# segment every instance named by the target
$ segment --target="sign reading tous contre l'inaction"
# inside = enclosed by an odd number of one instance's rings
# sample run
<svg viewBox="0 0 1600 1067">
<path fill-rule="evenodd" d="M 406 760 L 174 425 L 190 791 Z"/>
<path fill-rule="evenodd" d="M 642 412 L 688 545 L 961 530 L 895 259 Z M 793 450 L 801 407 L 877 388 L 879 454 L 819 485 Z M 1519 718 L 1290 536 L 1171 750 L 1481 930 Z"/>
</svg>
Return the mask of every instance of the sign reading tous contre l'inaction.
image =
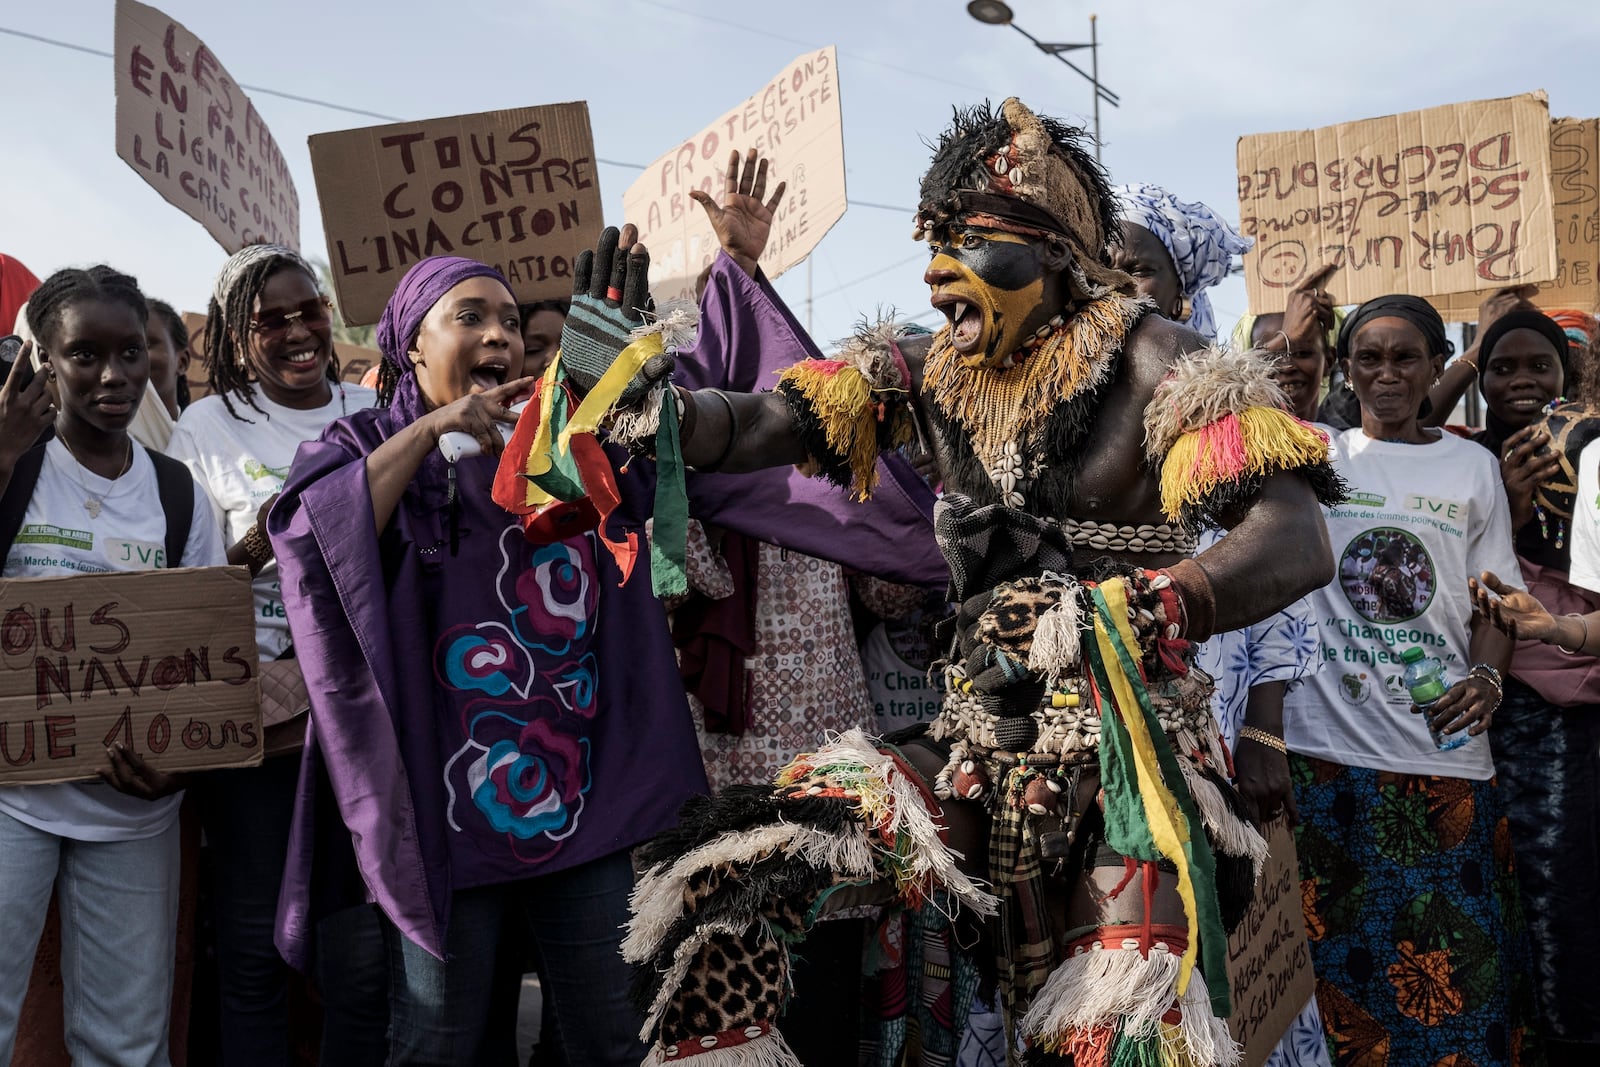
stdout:
<svg viewBox="0 0 1600 1067">
<path fill-rule="evenodd" d="M 573 264 L 580 252 L 595 245 L 602 226 L 602 211 L 587 104 L 574 102 L 404 123 L 314 135 L 308 140 L 339 308 L 346 324 L 376 323 L 401 276 L 418 261 L 433 255 L 462 255 L 497 267 L 522 302 L 571 296 Z"/>
<path fill-rule="evenodd" d="M 1238 185 L 1242 231 L 1257 242 L 1244 258 L 1250 310 L 1256 314 L 1283 311 L 1290 291 L 1325 262 L 1342 268 L 1329 287 L 1339 303 L 1352 304 L 1397 291 L 1425 297 L 1553 279 L 1556 273 L 1547 97 L 1540 92 L 1509 98 L 1458 104 L 1309 130 L 1246 136 L 1238 142 Z"/>
<path fill-rule="evenodd" d="M 1542 308 L 1574 308 L 1590 312 L 1600 311 L 1600 119 L 1559 118 L 1551 125 L 1551 176 L 1557 264 L 1555 278 L 1539 284 L 1539 292 L 1531 299 Z M 1494 288 L 1485 286 L 1487 291 L 1457 294 L 1432 301 L 1447 321 L 1476 321 L 1480 303 Z"/>
<path fill-rule="evenodd" d="M 299 248 L 299 201 L 285 158 L 253 103 L 223 67 L 214 52 L 186 28 L 157 9 L 131 0 L 116 0 L 114 42 L 117 154 L 165 199 L 201 223 L 228 253 L 262 240 Z"/>
<path fill-rule="evenodd" d="M 129 571 L 50 578 L 0 580 L 0 786 L 93 779 L 108 762 L 106 748 L 118 742 L 166 772 L 256 765 L 262 758 L 257 651 L 250 577 L 244 567 Z M 122 546 L 137 567 L 136 553 L 160 554 L 161 548 L 130 543 Z M 76 530 L 33 530 L 35 537 L 72 537 Z"/>
<path fill-rule="evenodd" d="M 1241 922 L 1229 938 L 1229 977 L 1233 1008 L 1229 1023 L 1233 1036 L 1243 1047 L 1242 1067 L 1262 1067 L 1314 991 L 1314 978 L 1305 931 L 1299 870 L 1293 835 L 1285 819 L 1279 819 L 1265 827 L 1270 850 L 1253 900 Z"/>
<path fill-rule="evenodd" d="M 625 219 L 637 226 L 651 253 L 651 291 L 658 301 L 694 298 L 695 279 L 715 258 L 719 245 L 705 212 L 688 194 L 699 189 L 721 202 L 730 153 L 754 148 L 770 160 L 768 196 L 780 181 L 787 182 L 785 197 L 777 210 L 770 238 L 760 262 L 766 276 L 774 278 L 805 259 L 846 210 L 844 151 L 836 49 L 831 46 L 800 56 L 748 99 L 652 163 L 624 194 Z"/>
</svg>

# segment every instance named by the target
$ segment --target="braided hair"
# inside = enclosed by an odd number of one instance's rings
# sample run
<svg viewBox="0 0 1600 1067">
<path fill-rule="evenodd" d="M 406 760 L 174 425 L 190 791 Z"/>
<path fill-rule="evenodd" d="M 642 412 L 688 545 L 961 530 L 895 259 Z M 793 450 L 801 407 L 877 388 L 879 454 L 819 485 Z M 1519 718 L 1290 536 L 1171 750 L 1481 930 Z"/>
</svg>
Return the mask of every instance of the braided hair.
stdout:
<svg viewBox="0 0 1600 1067">
<path fill-rule="evenodd" d="M 216 291 L 209 301 L 203 348 L 208 364 L 208 380 L 211 392 L 220 396 L 230 415 L 241 421 L 253 423 L 233 406 L 237 399 L 265 416 L 252 390 L 248 358 L 249 327 L 260 295 L 268 280 L 282 270 L 303 270 L 321 293 L 321 283 L 306 263 L 287 249 L 264 254 L 260 246 L 250 246 L 230 259 L 223 269 Z M 337 355 L 331 354 L 327 377 L 336 384 L 340 379 Z M 232 269 L 241 258 L 245 265 Z"/>
<path fill-rule="evenodd" d="M 46 350 L 51 348 L 65 311 L 70 306 L 87 301 L 120 303 L 134 311 L 142 324 L 149 318 L 148 306 L 136 279 L 105 265 L 98 265 L 85 269 L 63 269 L 49 276 L 29 298 L 27 314 L 28 326 L 40 346 Z"/>
</svg>

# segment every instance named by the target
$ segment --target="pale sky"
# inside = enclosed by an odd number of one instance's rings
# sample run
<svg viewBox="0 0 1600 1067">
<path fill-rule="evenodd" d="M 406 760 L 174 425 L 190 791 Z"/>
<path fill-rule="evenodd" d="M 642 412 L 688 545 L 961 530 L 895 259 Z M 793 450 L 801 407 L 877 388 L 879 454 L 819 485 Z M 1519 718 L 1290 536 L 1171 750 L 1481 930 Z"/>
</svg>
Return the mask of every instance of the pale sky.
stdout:
<svg viewBox="0 0 1600 1067">
<path fill-rule="evenodd" d="M 410 0 L 169 0 L 156 4 L 207 42 L 238 81 L 410 120 L 586 98 L 600 158 L 646 164 L 753 92 L 790 60 L 808 48 L 837 45 L 850 197 L 905 210 L 852 207 L 812 255 L 813 329 L 821 340 L 845 335 L 858 315 L 888 304 L 911 316 L 929 309 L 921 274 L 927 253 L 909 237 L 918 179 L 952 105 L 1017 95 L 1039 112 L 1087 122 L 1090 85 L 1009 29 L 975 23 L 960 0 L 821 0 L 733 5 L 702 0 L 488 0 L 425 4 Z M 1512 6 L 1480 0 L 1348 0 L 1327 4 L 1144 0 L 1104 6 L 1099 21 L 1101 77 L 1123 106 L 1101 108 L 1104 159 L 1114 181 L 1152 181 L 1237 219 L 1235 146 L 1242 134 L 1309 127 L 1460 101 L 1548 89 L 1553 115 L 1600 116 L 1600 5 L 1593 0 L 1532 0 Z M 165 201 L 115 155 L 111 60 L 0 33 L 0 251 L 18 257 L 41 277 L 60 266 L 107 262 L 138 276 L 146 293 L 200 311 L 224 253 L 202 227 Z M 325 246 L 305 139 L 313 133 L 371 125 L 377 120 L 255 92 L 252 97 L 290 162 L 300 199 L 303 250 L 325 258 Z M 113 27 L 111 0 L 2 0 L 0 26 L 109 52 Z M 1012 0 L 1017 23 L 1044 41 L 1087 41 L 1089 0 Z M 609 223 L 621 224 L 622 195 L 639 171 L 603 164 L 597 169 Z M 1212 293 L 1224 331 L 1246 307 L 1242 282 L 1232 278 Z M 778 281 L 778 288 L 804 321 L 808 268 L 801 264 Z"/>
</svg>

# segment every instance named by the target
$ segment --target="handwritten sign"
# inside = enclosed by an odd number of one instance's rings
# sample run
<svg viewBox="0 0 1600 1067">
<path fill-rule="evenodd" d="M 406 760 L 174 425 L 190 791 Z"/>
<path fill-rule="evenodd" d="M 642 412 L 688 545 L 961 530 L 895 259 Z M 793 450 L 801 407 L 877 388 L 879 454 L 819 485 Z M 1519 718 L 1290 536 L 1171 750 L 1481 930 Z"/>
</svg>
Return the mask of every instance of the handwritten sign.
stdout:
<svg viewBox="0 0 1600 1067">
<path fill-rule="evenodd" d="M 118 741 L 165 772 L 256 765 L 262 753 L 256 647 L 250 577 L 244 568 L 184 568 L 0 581 L 0 786 L 92 779 L 107 762 L 106 748 Z"/>
<path fill-rule="evenodd" d="M 572 265 L 580 252 L 595 245 L 602 227 L 602 210 L 587 103 L 575 102 L 403 123 L 315 135 L 309 144 L 340 312 L 349 325 L 376 323 L 397 282 L 416 261 L 436 254 L 473 258 L 500 269 L 521 302 L 570 296 Z"/>
<path fill-rule="evenodd" d="M 1305 931 L 1298 864 L 1292 832 L 1281 818 L 1266 827 L 1270 850 L 1254 899 L 1240 924 L 1229 938 L 1229 978 L 1234 1008 L 1229 1023 L 1233 1037 L 1245 1048 L 1241 1067 L 1261 1067 L 1314 992 L 1314 980 Z"/>
<path fill-rule="evenodd" d="M 1540 283 L 1534 302 L 1545 309 L 1572 308 L 1593 312 L 1600 311 L 1600 119 L 1559 118 L 1551 125 L 1551 172 L 1557 265 L 1554 279 Z M 1458 294 L 1431 301 L 1447 321 L 1476 321 L 1479 305 L 1492 289 L 1478 292 Z"/>
<path fill-rule="evenodd" d="M 299 201 L 285 158 L 254 105 L 223 67 L 214 53 L 184 26 L 154 8 L 131 0 L 117 0 L 115 16 L 116 153 L 165 199 L 201 223 L 229 254 L 261 240 L 299 248 Z"/>
<path fill-rule="evenodd" d="M 695 279 L 717 254 L 718 242 L 703 210 L 688 195 L 699 189 L 721 202 L 730 152 L 753 148 L 770 159 L 768 195 L 781 180 L 788 184 L 760 265 L 771 279 L 804 260 L 846 211 L 844 153 L 836 49 L 830 46 L 799 57 L 749 98 L 651 164 L 624 195 L 625 218 L 639 228 L 641 239 L 651 250 L 651 291 L 657 300 L 693 299 Z"/>
<path fill-rule="evenodd" d="M 1551 279 L 1556 276 L 1548 105 L 1543 92 L 1505 99 L 1458 104 L 1318 129 L 1247 136 L 1238 142 L 1238 184 L 1242 231 L 1257 243 L 1244 258 L 1250 310 L 1258 314 L 1285 310 L 1287 293 L 1323 262 L 1341 266 L 1332 286 L 1337 300 L 1348 305 L 1397 291 L 1425 297 Z"/>
</svg>

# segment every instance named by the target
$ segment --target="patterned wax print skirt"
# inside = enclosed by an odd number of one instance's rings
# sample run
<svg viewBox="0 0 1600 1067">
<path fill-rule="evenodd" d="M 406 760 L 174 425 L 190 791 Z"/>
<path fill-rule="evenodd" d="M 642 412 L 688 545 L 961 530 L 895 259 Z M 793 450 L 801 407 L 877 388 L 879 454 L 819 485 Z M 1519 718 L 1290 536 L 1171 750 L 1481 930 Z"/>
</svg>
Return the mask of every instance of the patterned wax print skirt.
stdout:
<svg viewBox="0 0 1600 1067">
<path fill-rule="evenodd" d="M 1518 896 L 1509 830 L 1496 782 L 1379 772 L 1290 754 L 1300 824 L 1296 831 L 1304 906 L 1319 1006 L 1337 1067 L 1480 1067 L 1539 1064 L 1527 1028 L 1532 998 L 1528 941 Z"/>
</svg>

